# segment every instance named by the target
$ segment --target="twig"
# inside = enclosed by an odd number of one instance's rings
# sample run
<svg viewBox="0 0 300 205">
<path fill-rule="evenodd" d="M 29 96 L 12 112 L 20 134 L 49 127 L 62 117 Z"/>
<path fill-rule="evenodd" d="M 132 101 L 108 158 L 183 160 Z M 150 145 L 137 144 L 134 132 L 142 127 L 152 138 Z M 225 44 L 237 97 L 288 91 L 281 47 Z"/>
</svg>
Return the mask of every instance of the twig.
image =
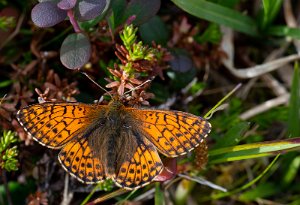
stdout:
<svg viewBox="0 0 300 205">
<path fill-rule="evenodd" d="M 246 79 L 249 78 L 257 77 L 275 70 L 281 67 L 286 64 L 297 60 L 300 59 L 300 55 L 296 54 L 291 55 L 277 59 L 275 60 L 251 67 L 239 69 L 235 68 L 233 62 L 234 62 L 233 57 L 234 59 L 234 49 L 232 41 L 233 41 L 233 32 L 232 30 L 228 28 L 222 27 L 223 34 L 224 32 L 223 39 L 221 45 L 222 49 L 227 53 L 228 57 L 229 58 L 223 59 L 223 63 L 228 70 L 234 75 L 237 77 Z"/>
<path fill-rule="evenodd" d="M 251 89 L 256 83 L 258 79 L 259 78 L 253 78 L 249 80 L 243 87 L 240 91 L 240 92 L 237 93 L 237 97 L 238 97 L 244 100 L 248 98 L 247 97 Z"/>
<path fill-rule="evenodd" d="M 73 192 L 69 192 L 69 174 L 66 174 L 65 177 L 64 190 L 63 195 L 63 199 L 61 203 L 61 205 L 66 205 L 70 204 L 71 201 L 73 197 Z"/>
<path fill-rule="evenodd" d="M 147 199 L 150 199 L 154 197 L 155 189 L 156 188 L 150 188 L 152 189 L 148 190 L 142 194 L 141 194 L 132 200 L 133 201 L 139 201 Z"/>
<path fill-rule="evenodd" d="M 0 45 L 0 52 L 2 48 L 10 41 L 18 34 L 24 19 L 25 15 L 25 13 L 22 13 L 20 16 L 15 29 L 5 41 L 1 44 Z"/>
<path fill-rule="evenodd" d="M 183 103 L 185 104 L 183 105 L 187 105 L 197 97 L 201 95 L 203 93 L 203 89 L 199 89 L 195 94 L 189 96 L 185 99 Z M 195 77 L 186 87 L 181 90 L 182 95 L 183 94 L 187 94 L 187 93 L 193 85 L 194 86 L 198 81 L 197 77 L 196 79 Z"/>
<path fill-rule="evenodd" d="M 269 205 L 287 205 L 285 203 L 275 202 L 270 200 L 259 198 L 255 200 L 258 204 Z"/>
<path fill-rule="evenodd" d="M 192 181 L 196 182 L 200 184 L 205 185 L 214 189 L 219 190 L 225 192 L 227 192 L 227 189 L 224 188 L 211 182 L 204 179 L 200 177 L 194 177 L 179 173 L 178 176 L 180 176 L 182 178 Z"/>
<path fill-rule="evenodd" d="M 261 76 L 261 78 L 263 81 L 267 83 L 268 87 L 272 90 L 275 95 L 280 96 L 288 93 L 285 87 L 276 79 L 270 74 L 268 73 L 265 74 Z M 269 62 L 283 55 L 284 53 L 288 48 L 290 44 L 291 43 L 286 43 L 278 49 L 277 49 L 274 51 L 273 51 L 266 57 L 265 62 Z M 279 68 L 278 70 L 280 70 Z"/>
<path fill-rule="evenodd" d="M 283 95 L 288 94 L 288 92 L 285 88 L 285 87 L 280 84 L 271 74 L 266 74 L 262 76 L 261 75 L 262 80 L 264 80 L 267 84 L 270 89 L 272 89 L 273 93 L 278 96 L 282 96 Z"/>
<path fill-rule="evenodd" d="M 289 99 L 290 95 L 291 94 L 286 94 L 281 96 L 280 96 L 276 98 L 269 100 L 243 113 L 239 116 L 242 120 L 246 120 L 257 115 L 267 111 L 274 107 L 279 106 L 279 105 L 287 103 Z"/>
<path fill-rule="evenodd" d="M 104 201 L 112 198 L 123 194 L 128 192 L 130 190 L 123 189 L 119 189 L 117 190 L 112 192 L 108 194 L 105 194 L 105 195 L 98 198 L 91 202 L 87 203 L 87 205 L 90 204 L 94 204 L 92 205 L 100 203 Z"/>
<path fill-rule="evenodd" d="M 266 82 L 267 86 L 272 90 L 275 95 L 280 96 L 287 93 L 287 92 L 284 86 L 275 79 L 271 74 L 267 73 L 265 74 L 260 76 L 260 79 L 265 82 Z M 264 63 L 269 62 L 282 56 L 285 51 L 286 51 L 290 44 L 289 41 L 282 46 L 280 48 L 273 51 L 266 57 Z M 256 77 L 251 79 L 250 79 L 248 83 L 244 86 L 243 91 L 240 92 L 244 99 L 245 99 L 250 90 L 255 84 L 255 83 L 258 79 L 258 77 Z M 279 68 L 278 71 L 280 70 Z"/>
</svg>

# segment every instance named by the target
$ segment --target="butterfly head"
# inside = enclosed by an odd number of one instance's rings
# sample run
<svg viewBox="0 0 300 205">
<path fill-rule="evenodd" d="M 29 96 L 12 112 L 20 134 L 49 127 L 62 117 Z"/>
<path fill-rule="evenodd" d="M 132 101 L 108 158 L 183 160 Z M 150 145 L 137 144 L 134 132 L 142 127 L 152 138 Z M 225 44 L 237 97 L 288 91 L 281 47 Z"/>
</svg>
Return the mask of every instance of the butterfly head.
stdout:
<svg viewBox="0 0 300 205">
<path fill-rule="evenodd" d="M 118 110 L 122 108 L 123 107 L 124 107 L 123 103 L 122 103 L 121 99 L 117 98 L 113 98 L 109 103 L 109 107 L 114 110 Z"/>
</svg>

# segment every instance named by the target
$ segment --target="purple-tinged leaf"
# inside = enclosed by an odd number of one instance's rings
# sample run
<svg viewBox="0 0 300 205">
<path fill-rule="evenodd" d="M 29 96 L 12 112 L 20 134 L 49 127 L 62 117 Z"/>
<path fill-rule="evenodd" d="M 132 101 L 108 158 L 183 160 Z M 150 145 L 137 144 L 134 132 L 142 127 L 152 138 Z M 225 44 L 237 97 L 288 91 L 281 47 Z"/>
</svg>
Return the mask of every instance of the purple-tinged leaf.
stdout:
<svg viewBox="0 0 300 205">
<path fill-rule="evenodd" d="M 68 68 L 71 69 L 77 69 L 81 67 L 87 63 L 90 57 L 91 53 L 91 46 L 89 40 L 86 36 L 81 33 L 74 33 L 76 34 L 71 34 L 63 41 L 60 52 L 60 59 L 63 65 Z"/>
<path fill-rule="evenodd" d="M 75 12 L 75 15 L 79 21 L 85 21 L 93 19 L 102 14 L 102 13 L 109 4 L 110 0 L 82 0 L 77 4 Z"/>
<path fill-rule="evenodd" d="M 65 19 L 67 15 L 67 12 L 58 8 L 56 4 L 53 2 L 41 2 L 43 3 L 39 3 L 32 9 L 31 14 L 32 21 L 39 27 L 50 27 L 55 25 L 58 23 L 59 23 Z"/>
<path fill-rule="evenodd" d="M 174 58 L 171 60 L 170 65 L 171 63 L 171 68 L 175 71 L 185 73 L 183 72 L 187 72 L 193 68 L 193 64 L 191 59 L 186 55 L 180 54 L 173 54 Z"/>
<path fill-rule="evenodd" d="M 65 10 L 69 10 L 75 7 L 77 1 L 75 0 L 61 0 L 57 5 L 60 9 Z"/>
<path fill-rule="evenodd" d="M 144 23 L 154 16 L 155 16 L 159 9 L 161 4 L 161 1 L 159 0 L 131 0 L 128 4 L 125 12 L 126 14 L 125 13 L 126 18 L 131 17 L 129 16 L 135 15 L 136 17 L 137 18 L 133 21 L 135 25 L 139 25 Z"/>
<path fill-rule="evenodd" d="M 57 3 L 61 0 L 37 0 L 41 3 L 42 2 L 53 2 Z"/>
</svg>

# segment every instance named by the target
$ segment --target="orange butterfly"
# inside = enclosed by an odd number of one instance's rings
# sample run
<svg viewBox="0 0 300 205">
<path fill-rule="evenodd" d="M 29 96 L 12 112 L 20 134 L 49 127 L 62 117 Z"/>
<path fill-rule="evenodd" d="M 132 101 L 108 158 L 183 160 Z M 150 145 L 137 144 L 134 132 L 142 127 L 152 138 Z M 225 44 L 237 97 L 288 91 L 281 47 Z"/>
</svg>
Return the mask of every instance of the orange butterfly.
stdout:
<svg viewBox="0 0 300 205">
<path fill-rule="evenodd" d="M 58 158 L 64 169 L 80 181 L 86 183 L 97 183 L 107 179 L 111 179 L 120 187 L 131 190 L 144 186 L 152 181 L 162 171 L 163 165 L 161 160 L 157 151 L 168 157 L 176 157 L 187 153 L 199 145 L 211 130 L 211 126 L 209 122 L 202 118 L 188 113 L 177 111 L 151 110 L 126 107 L 118 100 L 113 100 L 107 105 L 72 103 L 46 103 L 29 106 L 18 111 L 17 118 L 20 123 L 29 134 L 37 141 L 41 144 L 53 149 L 61 149 Z"/>
</svg>

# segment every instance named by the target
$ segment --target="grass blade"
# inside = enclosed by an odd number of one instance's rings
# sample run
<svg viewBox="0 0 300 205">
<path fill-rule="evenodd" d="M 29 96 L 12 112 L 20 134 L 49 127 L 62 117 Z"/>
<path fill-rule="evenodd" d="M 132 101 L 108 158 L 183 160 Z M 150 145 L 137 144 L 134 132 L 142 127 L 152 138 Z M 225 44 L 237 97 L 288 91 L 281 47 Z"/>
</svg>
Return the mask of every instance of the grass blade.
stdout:
<svg viewBox="0 0 300 205">
<path fill-rule="evenodd" d="M 289 106 L 289 111 L 288 128 L 290 136 L 291 137 L 295 137 L 300 135 L 300 91 L 299 66 L 297 63 L 295 66 L 293 77 L 293 81 L 292 84 L 290 101 Z"/>
<path fill-rule="evenodd" d="M 209 153 L 210 161 L 209 159 L 209 164 L 213 164 L 231 161 L 235 161 L 239 160 L 269 156 L 275 155 L 279 153 L 285 153 L 292 150 L 300 149 L 300 138 L 292 138 L 294 139 L 290 139 L 278 141 L 272 141 L 256 143 L 251 144 L 239 145 L 230 147 L 215 149 L 210 151 Z"/>
<path fill-rule="evenodd" d="M 245 33 L 249 35 L 256 36 L 258 35 L 257 26 L 254 20 L 248 16 L 246 16 L 237 11 L 208 1 L 202 0 L 172 0 L 176 5 L 185 11 L 199 18 L 212 22 L 226 26 L 238 31 Z"/>
</svg>

